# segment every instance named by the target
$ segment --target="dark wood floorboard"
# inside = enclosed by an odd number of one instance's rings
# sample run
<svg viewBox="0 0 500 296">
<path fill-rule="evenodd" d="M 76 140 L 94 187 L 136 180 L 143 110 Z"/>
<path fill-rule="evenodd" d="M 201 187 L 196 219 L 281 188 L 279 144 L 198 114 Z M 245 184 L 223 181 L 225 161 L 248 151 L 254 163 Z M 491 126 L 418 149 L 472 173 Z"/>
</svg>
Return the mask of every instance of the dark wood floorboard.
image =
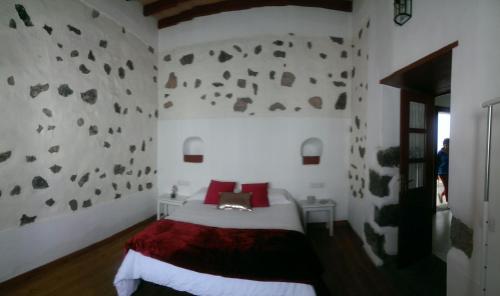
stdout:
<svg viewBox="0 0 500 296">
<path fill-rule="evenodd" d="M 42 296 L 49 295 L 96 295 L 103 296 L 116 294 L 113 284 L 113 279 L 123 257 L 123 248 L 125 241 L 146 226 L 140 225 L 127 232 L 90 251 L 80 254 L 72 259 L 57 265 L 57 268 L 50 268 L 31 275 L 29 279 L 21 283 L 15 283 L 7 286 L 0 284 L 0 295 L 38 295 Z M 347 296 L 387 296 L 400 295 L 392 281 L 393 279 L 400 280 L 400 274 L 383 271 L 374 266 L 363 250 L 359 239 L 347 223 L 337 224 L 334 237 L 329 237 L 323 225 L 312 225 L 309 230 L 308 235 L 325 268 L 323 280 L 332 295 Z M 135 295 L 165 295 L 158 288 L 151 285 L 143 285 Z M 412 280 L 418 280 L 413 277 Z"/>
</svg>

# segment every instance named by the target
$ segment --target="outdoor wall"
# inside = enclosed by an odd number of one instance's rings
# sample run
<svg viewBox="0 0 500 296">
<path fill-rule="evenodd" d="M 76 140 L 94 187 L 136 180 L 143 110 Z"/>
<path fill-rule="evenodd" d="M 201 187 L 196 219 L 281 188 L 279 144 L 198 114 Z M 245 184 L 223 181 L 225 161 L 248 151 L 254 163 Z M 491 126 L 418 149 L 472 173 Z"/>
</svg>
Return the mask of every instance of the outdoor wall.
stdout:
<svg viewBox="0 0 500 296">
<path fill-rule="evenodd" d="M 180 186 L 180 190 L 189 193 L 208 185 L 210 179 L 231 179 L 241 182 L 269 181 L 272 187 L 287 188 L 296 198 L 303 199 L 308 195 L 333 198 L 338 202 L 337 219 L 347 219 L 348 185 L 348 152 L 351 94 L 351 35 L 349 14 L 319 9 L 292 7 L 267 7 L 203 17 L 160 31 L 159 84 L 159 106 L 160 110 L 158 176 L 163 182 L 159 182 L 159 192 L 166 193 L 174 183 Z M 200 164 L 184 163 L 182 159 L 182 142 L 192 136 L 202 137 L 205 147 L 204 162 Z M 318 137 L 323 143 L 323 154 L 319 165 L 302 165 L 300 150 L 302 142 L 311 137 Z"/>
<path fill-rule="evenodd" d="M 157 108 L 155 70 L 157 58 L 154 48 L 127 31 L 127 27 L 112 21 L 95 9 L 87 7 L 79 1 L 48 0 L 44 1 L 2 1 L 0 5 L 0 57 L 1 98 L 0 119 L 0 247 L 0 282 L 91 244 L 144 219 L 154 213 L 153 199 L 156 195 L 156 134 Z M 125 0 L 120 5 L 129 5 Z M 121 11 L 118 4 L 116 10 Z"/>
</svg>

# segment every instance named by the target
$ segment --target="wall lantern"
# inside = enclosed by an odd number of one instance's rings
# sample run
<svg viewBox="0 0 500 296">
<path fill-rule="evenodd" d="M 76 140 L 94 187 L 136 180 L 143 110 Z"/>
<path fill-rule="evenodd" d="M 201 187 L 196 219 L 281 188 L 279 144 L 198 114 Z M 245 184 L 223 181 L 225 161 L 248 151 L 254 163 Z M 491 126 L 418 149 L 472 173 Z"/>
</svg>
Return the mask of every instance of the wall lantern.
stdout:
<svg viewBox="0 0 500 296">
<path fill-rule="evenodd" d="M 411 18 L 412 14 L 412 0 L 394 0 L 394 22 L 399 25 L 401 26 L 404 24 Z"/>
</svg>

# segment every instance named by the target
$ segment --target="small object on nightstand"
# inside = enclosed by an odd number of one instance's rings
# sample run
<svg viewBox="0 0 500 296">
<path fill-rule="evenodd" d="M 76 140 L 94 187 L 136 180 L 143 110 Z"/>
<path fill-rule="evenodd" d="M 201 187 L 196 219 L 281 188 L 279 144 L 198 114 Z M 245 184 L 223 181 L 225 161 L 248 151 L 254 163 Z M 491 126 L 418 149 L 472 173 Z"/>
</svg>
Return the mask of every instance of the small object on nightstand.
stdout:
<svg viewBox="0 0 500 296">
<path fill-rule="evenodd" d="M 178 190 L 178 187 L 175 185 L 173 185 L 171 191 L 170 197 L 173 199 L 177 198 L 176 197 L 176 194 Z"/>
<path fill-rule="evenodd" d="M 309 195 L 311 196 L 307 196 L 307 199 L 308 203 L 312 204 L 314 203 L 316 199 L 315 196 Z"/>
<path fill-rule="evenodd" d="M 157 198 L 157 220 L 158 220 L 171 214 L 174 210 L 176 208 L 183 205 L 186 202 L 187 198 L 186 196 L 176 195 L 175 199 L 171 197 L 171 194 L 165 194 Z"/>
<path fill-rule="evenodd" d="M 328 216 L 327 221 L 327 227 L 329 230 L 330 237 L 334 235 L 334 228 L 333 223 L 335 219 L 335 211 L 336 203 L 331 199 L 315 199 L 311 203 L 308 195 L 307 200 L 302 200 L 298 202 L 301 208 L 303 216 L 303 226 L 305 231 L 307 231 L 307 225 L 309 221 L 309 213 L 314 212 L 327 212 Z"/>
</svg>

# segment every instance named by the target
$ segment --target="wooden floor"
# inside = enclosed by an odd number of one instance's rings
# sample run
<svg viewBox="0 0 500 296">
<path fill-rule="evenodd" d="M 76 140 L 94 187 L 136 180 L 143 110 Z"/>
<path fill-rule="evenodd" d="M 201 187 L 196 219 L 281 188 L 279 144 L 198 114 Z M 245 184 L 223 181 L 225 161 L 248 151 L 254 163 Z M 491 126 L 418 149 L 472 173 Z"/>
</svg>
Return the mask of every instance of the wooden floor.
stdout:
<svg viewBox="0 0 500 296">
<path fill-rule="evenodd" d="M 79 254 L 55 265 L 43 269 L 31 274 L 30 278 L 23 278 L 22 282 L 12 282 L 7 285 L 0 284 L 0 295 L 38 295 L 42 296 L 47 295 L 55 296 L 60 295 L 117 295 L 112 283 L 115 274 L 123 257 L 123 246 L 126 240 L 146 226 L 142 224 L 135 227 L 129 231 L 119 235 L 90 251 Z M 390 296 L 397 295 L 387 276 L 374 266 L 361 248 L 361 242 L 347 223 L 336 225 L 335 237 L 329 237 L 326 230 L 322 227 L 312 226 L 308 235 L 311 239 L 316 250 L 325 267 L 324 280 L 332 295 L 353 296 L 375 296 L 379 295 Z"/>
</svg>

